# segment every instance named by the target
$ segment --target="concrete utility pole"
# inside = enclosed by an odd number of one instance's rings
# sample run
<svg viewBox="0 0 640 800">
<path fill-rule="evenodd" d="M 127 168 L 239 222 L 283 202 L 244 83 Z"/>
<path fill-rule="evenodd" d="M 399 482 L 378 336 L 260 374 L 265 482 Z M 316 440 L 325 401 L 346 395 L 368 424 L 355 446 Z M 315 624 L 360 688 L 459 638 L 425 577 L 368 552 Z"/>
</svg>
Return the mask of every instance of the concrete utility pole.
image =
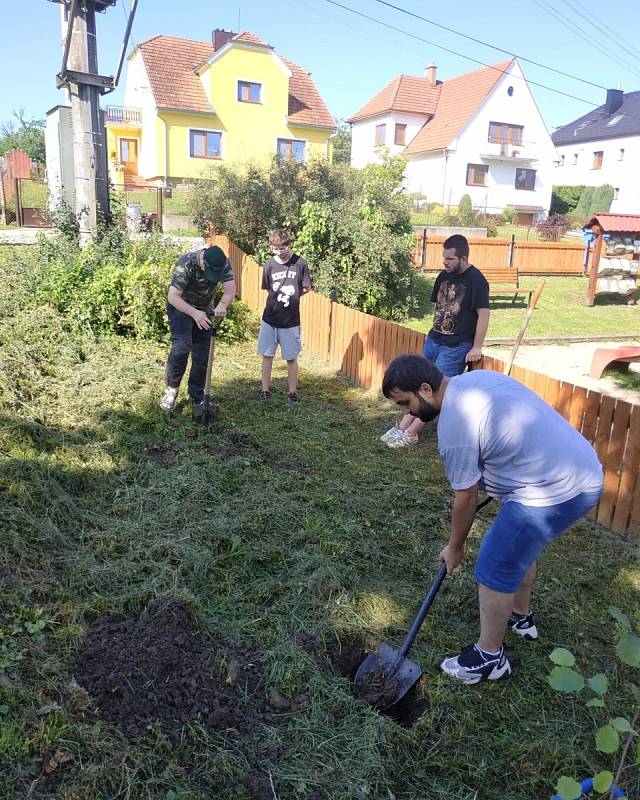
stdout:
<svg viewBox="0 0 640 800">
<path fill-rule="evenodd" d="M 85 244 L 95 237 L 99 220 L 108 214 L 108 187 L 106 149 L 106 137 L 103 120 L 99 105 L 99 86 L 79 81 L 80 76 L 73 76 L 70 72 L 83 73 L 87 76 L 98 76 L 95 17 L 95 8 L 93 0 L 87 0 L 83 8 L 78 8 L 74 16 L 68 19 L 68 26 L 72 26 L 68 60 L 69 93 L 71 102 L 74 149 L 76 214 L 79 223 L 81 244 Z M 79 78 L 74 82 L 73 77 Z"/>
<path fill-rule="evenodd" d="M 114 5 L 117 0 L 51 0 L 64 6 L 62 20 L 64 43 L 62 67 L 57 77 L 58 88 L 67 87 L 71 102 L 74 154 L 76 213 L 80 228 L 80 242 L 85 245 L 95 237 L 99 220 L 107 217 L 109 209 L 109 193 L 105 126 L 99 103 L 100 94 L 113 91 L 119 78 L 125 51 L 138 0 L 133 0 L 116 76 L 103 76 L 98 73 L 96 26 L 96 11 L 101 12 Z"/>
</svg>

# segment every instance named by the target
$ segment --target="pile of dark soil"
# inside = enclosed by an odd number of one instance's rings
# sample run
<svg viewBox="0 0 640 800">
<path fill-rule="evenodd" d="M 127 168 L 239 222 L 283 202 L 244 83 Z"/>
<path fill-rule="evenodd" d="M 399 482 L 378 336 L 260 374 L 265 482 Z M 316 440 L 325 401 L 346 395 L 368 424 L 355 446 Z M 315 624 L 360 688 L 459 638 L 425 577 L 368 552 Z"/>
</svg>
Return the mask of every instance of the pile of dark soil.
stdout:
<svg viewBox="0 0 640 800">
<path fill-rule="evenodd" d="M 233 646 L 227 641 L 201 636 L 188 608 L 174 600 L 163 598 L 152 603 L 139 620 L 132 619 L 118 620 L 111 618 L 96 621 L 89 630 L 78 657 L 74 672 L 76 680 L 89 693 L 102 719 L 116 726 L 130 738 L 146 733 L 158 722 L 163 733 L 171 738 L 177 737 L 185 725 L 199 718 L 207 729 L 242 739 L 249 739 L 264 725 L 273 724 L 277 711 L 292 710 L 292 706 L 283 708 L 283 699 L 276 693 L 268 694 L 264 683 L 263 666 L 255 651 L 248 647 Z"/>
</svg>

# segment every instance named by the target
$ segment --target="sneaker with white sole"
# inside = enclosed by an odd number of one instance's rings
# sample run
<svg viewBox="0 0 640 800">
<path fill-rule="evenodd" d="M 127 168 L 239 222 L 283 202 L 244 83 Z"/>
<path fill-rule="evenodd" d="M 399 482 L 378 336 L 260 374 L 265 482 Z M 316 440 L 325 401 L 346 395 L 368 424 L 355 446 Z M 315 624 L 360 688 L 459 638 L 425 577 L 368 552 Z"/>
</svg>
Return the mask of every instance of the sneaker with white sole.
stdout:
<svg viewBox="0 0 640 800">
<path fill-rule="evenodd" d="M 513 611 L 508 621 L 511 631 L 528 640 L 536 640 L 538 637 L 538 632 L 531 612 L 525 615 L 514 612 Z"/>
<path fill-rule="evenodd" d="M 161 399 L 159 404 L 161 409 L 166 412 L 170 412 L 174 410 L 179 390 L 177 388 L 167 387 Z"/>
<path fill-rule="evenodd" d="M 511 675 L 511 667 L 502 647 L 497 655 L 486 654 L 478 645 L 474 644 L 464 648 L 459 655 L 447 658 L 441 663 L 441 669 L 449 676 L 467 685 L 471 685 L 487 680 L 498 680 Z"/>
<path fill-rule="evenodd" d="M 395 425 L 379 437 L 379 441 L 385 443 L 389 442 L 402 435 L 404 433 Z"/>
<path fill-rule="evenodd" d="M 414 434 L 409 434 L 404 431 L 401 435 L 391 440 L 386 442 L 387 446 L 394 449 L 418 445 L 419 441 L 419 437 Z"/>
</svg>

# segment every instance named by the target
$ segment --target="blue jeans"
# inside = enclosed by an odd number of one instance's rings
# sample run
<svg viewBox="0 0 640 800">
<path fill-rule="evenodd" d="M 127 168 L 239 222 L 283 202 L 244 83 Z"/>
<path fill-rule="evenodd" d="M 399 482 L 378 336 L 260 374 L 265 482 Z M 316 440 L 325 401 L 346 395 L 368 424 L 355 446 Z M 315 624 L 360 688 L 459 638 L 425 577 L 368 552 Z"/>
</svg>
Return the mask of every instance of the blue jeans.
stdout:
<svg viewBox="0 0 640 800">
<path fill-rule="evenodd" d="M 426 337 L 423 352 L 423 357 L 433 362 L 444 375 L 450 377 L 464 373 L 466 363 L 465 358 L 473 344 L 472 340 L 466 340 L 455 345 L 450 346 L 436 343 L 430 336 Z"/>
<path fill-rule="evenodd" d="M 510 594 L 516 591 L 525 574 L 547 545 L 596 505 L 602 493 L 601 489 L 590 492 L 584 492 L 565 502 L 550 506 L 529 506 L 513 501 L 505 501 L 481 542 L 474 575 L 478 582 L 496 591 Z"/>
<path fill-rule="evenodd" d="M 191 354 L 191 368 L 188 381 L 188 393 L 194 403 L 201 403 L 204 397 L 204 388 L 210 343 L 213 329 L 201 330 L 191 317 L 168 304 L 167 311 L 172 339 L 172 345 L 167 362 L 165 373 L 166 385 L 173 388 L 178 388 L 186 370 L 189 354 Z"/>
</svg>

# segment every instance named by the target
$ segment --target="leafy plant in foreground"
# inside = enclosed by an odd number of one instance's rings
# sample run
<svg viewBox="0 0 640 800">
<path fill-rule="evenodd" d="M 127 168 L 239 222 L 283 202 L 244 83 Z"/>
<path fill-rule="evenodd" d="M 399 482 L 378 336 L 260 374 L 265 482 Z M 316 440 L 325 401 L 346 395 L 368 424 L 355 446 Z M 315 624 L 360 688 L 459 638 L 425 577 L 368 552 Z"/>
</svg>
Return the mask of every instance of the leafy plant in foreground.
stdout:
<svg viewBox="0 0 640 800">
<path fill-rule="evenodd" d="M 603 770 L 594 776 L 593 787 L 600 794 L 609 793 L 607 797 L 613 799 L 615 787 L 621 776 L 631 745 L 636 742 L 635 765 L 640 765 L 640 748 L 637 743 L 638 735 L 636 725 L 640 716 L 640 687 L 629 681 L 628 686 L 631 694 L 630 705 L 626 716 L 612 716 L 597 728 L 595 739 L 596 750 L 605 754 L 617 754 L 621 746 L 621 736 L 627 736 L 618 760 L 615 776 L 610 770 Z M 602 672 L 587 678 L 575 667 L 576 659 L 570 651 L 564 648 L 555 648 L 549 656 L 555 665 L 547 677 L 550 686 L 560 692 L 577 694 L 587 687 L 592 691 L 592 697 L 586 701 L 587 708 L 608 710 L 605 698 L 609 690 L 609 678 Z M 609 613 L 617 623 L 615 653 L 621 664 L 636 668 L 640 667 L 640 639 L 633 630 L 633 625 L 628 616 L 616 608 L 610 608 Z M 577 800 L 582 796 L 580 784 L 573 777 L 561 776 L 555 788 L 561 800 Z M 635 612 L 634 617 L 635 628 L 640 628 L 640 612 Z"/>
</svg>

